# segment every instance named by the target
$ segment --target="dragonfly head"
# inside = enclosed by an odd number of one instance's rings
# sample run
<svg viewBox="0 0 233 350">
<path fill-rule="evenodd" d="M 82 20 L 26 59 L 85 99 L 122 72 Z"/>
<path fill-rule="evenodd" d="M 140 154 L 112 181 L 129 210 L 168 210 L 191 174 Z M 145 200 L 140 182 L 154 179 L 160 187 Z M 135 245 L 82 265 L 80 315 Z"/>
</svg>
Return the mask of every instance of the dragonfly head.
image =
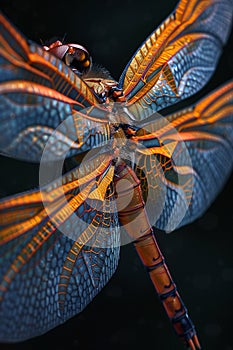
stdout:
<svg viewBox="0 0 233 350">
<path fill-rule="evenodd" d="M 78 44 L 63 44 L 61 41 L 57 40 L 48 46 L 43 46 L 43 48 L 47 51 L 51 53 L 60 59 L 76 73 L 76 74 L 81 75 L 85 74 L 91 69 L 92 63 L 92 59 L 87 49 L 82 46 Z"/>
<path fill-rule="evenodd" d="M 97 64 L 92 64 L 92 59 L 89 53 L 86 48 L 78 44 L 63 44 L 60 40 L 56 40 L 47 46 L 44 44 L 43 49 L 51 53 L 60 59 L 85 81 L 90 88 L 94 91 L 98 98 L 100 103 L 105 103 L 110 101 L 119 102 L 124 102 L 125 100 L 123 94 L 122 89 L 118 87 L 118 83 L 113 79 L 107 69 Z"/>
</svg>

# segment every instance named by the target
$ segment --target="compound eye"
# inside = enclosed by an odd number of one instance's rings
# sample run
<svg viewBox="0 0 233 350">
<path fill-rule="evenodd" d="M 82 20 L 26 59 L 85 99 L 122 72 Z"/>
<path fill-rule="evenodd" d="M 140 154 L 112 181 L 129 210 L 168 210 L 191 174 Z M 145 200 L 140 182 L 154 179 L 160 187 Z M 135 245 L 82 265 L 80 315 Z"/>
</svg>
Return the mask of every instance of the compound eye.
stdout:
<svg viewBox="0 0 233 350">
<path fill-rule="evenodd" d="M 63 58 L 64 63 L 68 66 L 73 70 L 80 74 L 84 74 L 84 73 L 88 72 L 91 67 L 91 58 L 88 52 L 80 48 L 72 47 L 74 46 L 69 46 L 69 48 L 65 54 Z"/>
</svg>

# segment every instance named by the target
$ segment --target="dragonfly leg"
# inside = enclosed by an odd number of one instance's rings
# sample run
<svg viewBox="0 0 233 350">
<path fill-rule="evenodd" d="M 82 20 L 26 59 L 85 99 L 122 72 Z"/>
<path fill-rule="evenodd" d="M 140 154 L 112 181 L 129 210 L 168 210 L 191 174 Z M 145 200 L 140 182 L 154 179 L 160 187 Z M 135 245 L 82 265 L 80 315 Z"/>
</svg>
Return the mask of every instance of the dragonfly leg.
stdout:
<svg viewBox="0 0 233 350">
<path fill-rule="evenodd" d="M 152 228 L 150 224 L 147 216 L 140 186 L 140 182 L 133 170 L 122 162 L 117 168 L 115 182 L 117 201 L 119 209 L 118 214 L 121 224 L 126 228 L 127 232 L 132 239 L 137 252 L 143 264 L 146 268 L 157 293 L 173 326 L 176 333 L 186 345 L 192 350 L 201 349 L 196 333 L 195 327 L 188 315 L 187 310 L 179 294 L 171 276 L 162 254 L 155 239 Z M 127 180 L 127 187 L 121 189 L 117 184 L 122 179 Z M 122 204 L 127 196 L 131 198 L 130 203 L 123 208 Z"/>
</svg>

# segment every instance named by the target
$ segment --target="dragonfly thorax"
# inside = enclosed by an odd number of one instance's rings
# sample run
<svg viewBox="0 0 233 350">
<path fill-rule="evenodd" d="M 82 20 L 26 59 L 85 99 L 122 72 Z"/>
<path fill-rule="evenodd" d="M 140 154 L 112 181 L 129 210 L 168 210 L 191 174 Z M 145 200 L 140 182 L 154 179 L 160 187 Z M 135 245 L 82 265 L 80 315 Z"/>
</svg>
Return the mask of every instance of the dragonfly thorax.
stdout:
<svg viewBox="0 0 233 350">
<path fill-rule="evenodd" d="M 93 77 L 88 78 L 90 77 L 85 78 L 84 76 L 84 80 L 90 88 L 92 88 L 101 103 L 116 102 L 124 102 L 125 100 L 124 94 L 122 89 L 118 87 L 118 82 L 112 79 L 97 78 Z"/>
</svg>

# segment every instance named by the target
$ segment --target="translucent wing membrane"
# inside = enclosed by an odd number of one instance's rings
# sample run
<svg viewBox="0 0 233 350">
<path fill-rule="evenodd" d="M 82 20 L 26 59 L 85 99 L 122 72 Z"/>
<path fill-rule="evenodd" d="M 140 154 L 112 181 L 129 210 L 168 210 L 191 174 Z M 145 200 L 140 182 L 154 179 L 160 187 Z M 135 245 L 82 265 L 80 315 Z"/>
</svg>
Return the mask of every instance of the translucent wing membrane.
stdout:
<svg viewBox="0 0 233 350">
<path fill-rule="evenodd" d="M 0 120 L 1 126 L 0 153 L 23 160 L 30 161 L 39 162 L 49 137 L 50 139 L 51 152 L 49 161 L 67 157 L 84 152 L 105 143 L 111 136 L 108 119 L 105 111 L 101 110 L 102 119 L 101 119 L 98 107 L 91 107 L 88 109 L 77 112 L 72 107 L 73 102 L 57 93 L 53 92 L 53 98 L 48 96 L 49 92 L 47 88 L 41 87 L 37 88 L 35 84 L 25 83 L 21 89 L 21 82 L 10 83 L 12 90 L 7 89 L 7 84 L 0 86 Z M 29 91 L 34 93 L 26 92 L 26 84 Z"/>
<path fill-rule="evenodd" d="M 103 287 L 114 272 L 118 262 L 119 242 L 118 222 L 112 185 L 113 172 L 112 159 L 111 155 L 105 153 L 96 155 L 92 160 L 81 163 L 83 164 L 39 191 L 32 191 L 2 200 L 0 204 L 0 312 L 1 323 L 0 330 L 0 337 L 2 341 L 22 340 L 45 332 L 81 311 Z"/>
<path fill-rule="evenodd" d="M 144 123 L 133 140 L 143 147 L 137 149 L 138 164 L 143 164 L 137 172 L 144 185 L 146 173 L 147 186 L 152 187 L 154 199 L 151 206 L 148 210 L 151 222 L 155 223 L 155 214 L 158 213 L 155 225 L 161 229 L 169 231 L 192 221 L 203 214 L 221 189 L 232 169 L 233 163 L 232 155 L 233 151 L 233 81 L 231 81 L 208 96 L 192 107 L 164 117 L 152 116 L 150 121 Z M 147 195 L 148 189 L 142 185 L 145 197 Z M 157 177 L 150 176 L 151 172 L 156 172 Z M 155 209 L 154 202 L 158 203 Z"/>
<path fill-rule="evenodd" d="M 96 111 L 100 109 L 102 113 L 100 123 L 92 124 L 86 120 L 80 121 L 83 115 L 78 112 L 85 108 L 91 108 L 98 103 L 93 91 L 76 75 L 58 59 L 50 54 L 34 43 L 28 43 L 22 35 L 0 13 L 0 103 L 1 113 L 0 118 L 1 128 L 0 153 L 30 161 L 39 161 L 45 144 L 48 138 L 58 126 L 68 118 L 66 125 L 66 133 L 58 133 L 54 136 L 61 149 L 64 144 L 70 146 L 74 141 L 73 150 L 68 155 L 79 153 L 86 150 L 82 142 L 81 146 L 79 140 L 88 139 L 89 128 L 93 136 L 97 133 L 96 129 L 103 131 L 103 138 L 108 137 L 108 130 L 103 125 L 106 121 L 104 107 L 95 107 Z M 90 148 L 91 141 L 86 148 Z"/>
<path fill-rule="evenodd" d="M 223 46 L 227 39 L 231 25 L 233 6 L 232 0 L 191 0 L 181 0 L 175 12 L 164 21 L 162 25 L 149 36 L 132 58 L 126 67 L 120 79 L 120 85 L 123 89 L 127 99 L 129 107 L 135 118 L 140 120 L 150 115 L 154 112 L 177 102 L 193 94 L 202 88 L 210 78 L 214 71 Z"/>
</svg>

